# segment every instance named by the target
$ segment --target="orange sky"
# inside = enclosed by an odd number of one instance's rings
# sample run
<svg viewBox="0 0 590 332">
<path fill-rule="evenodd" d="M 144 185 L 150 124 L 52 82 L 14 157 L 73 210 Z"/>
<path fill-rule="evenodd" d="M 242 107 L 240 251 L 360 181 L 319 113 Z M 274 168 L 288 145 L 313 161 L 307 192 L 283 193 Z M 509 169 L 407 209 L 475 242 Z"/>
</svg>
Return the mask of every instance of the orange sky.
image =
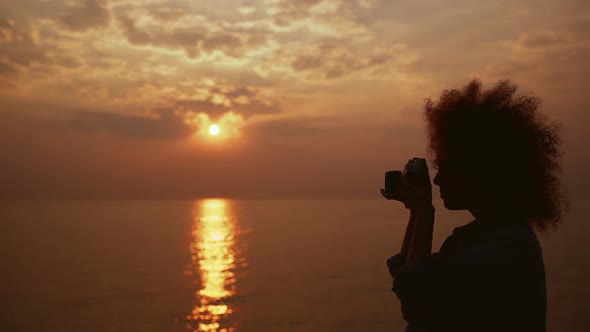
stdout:
<svg viewBox="0 0 590 332">
<path fill-rule="evenodd" d="M 501 78 L 510 78 L 523 89 L 542 98 L 545 113 L 564 125 L 564 178 L 571 196 L 587 197 L 589 160 L 586 104 L 590 103 L 590 3 L 586 1 L 485 1 L 295 0 L 91 0 L 69 1 L 37 0 L 0 0 L 0 198 L 187 198 L 217 196 L 244 197 L 310 197 L 351 196 L 378 197 L 385 169 L 399 168 L 413 156 L 425 156 L 426 136 L 421 114 L 424 97 L 436 97 L 442 89 L 462 86 L 471 77 L 480 77 L 486 88 Z M 211 122 L 220 124 L 221 135 L 215 138 L 205 135 Z"/>
</svg>

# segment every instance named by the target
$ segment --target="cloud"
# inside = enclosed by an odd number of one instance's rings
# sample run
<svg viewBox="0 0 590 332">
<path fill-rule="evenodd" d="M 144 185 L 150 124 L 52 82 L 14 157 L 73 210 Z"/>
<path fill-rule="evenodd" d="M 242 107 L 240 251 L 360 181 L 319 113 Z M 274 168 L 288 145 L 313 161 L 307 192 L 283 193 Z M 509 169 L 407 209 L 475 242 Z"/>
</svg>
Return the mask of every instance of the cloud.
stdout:
<svg viewBox="0 0 590 332">
<path fill-rule="evenodd" d="M 315 50 L 313 50 L 295 57 L 291 64 L 294 71 L 299 72 L 311 72 L 313 76 L 318 76 L 324 78 L 335 78 L 347 75 L 356 71 L 374 68 L 387 65 L 394 58 L 391 52 L 382 51 L 378 51 L 373 54 L 367 55 L 356 54 L 345 46 L 328 43 L 319 45 Z"/>
<path fill-rule="evenodd" d="M 200 53 L 199 43 L 206 37 L 202 29 L 179 28 L 169 31 L 159 29 L 155 31 L 146 31 L 139 29 L 131 18 L 123 16 L 119 18 L 125 34 L 129 42 L 136 45 L 150 45 L 165 47 L 171 49 L 184 49 L 189 57 L 197 57 Z"/>
<path fill-rule="evenodd" d="M 151 39 L 152 39 L 151 35 L 145 32 L 141 31 L 137 29 L 134 22 L 128 17 L 123 16 L 119 17 L 119 21 L 128 40 L 132 44 L 139 45 L 143 45 L 151 43 Z"/>
<path fill-rule="evenodd" d="M 180 18 L 189 14 L 186 9 L 182 8 L 166 7 L 158 8 L 150 10 L 149 15 L 158 20 L 162 22 L 168 22 L 176 20 Z"/>
<path fill-rule="evenodd" d="M 81 61 L 70 54 L 71 50 L 66 51 L 60 45 L 56 44 L 49 45 L 43 43 L 43 39 L 39 37 L 38 31 L 35 31 L 35 27 L 23 21 L 18 21 L 12 18 L 0 17 L 0 76 L 12 78 L 20 76 L 21 73 L 41 76 L 47 76 L 51 73 L 55 73 L 58 68 L 76 68 L 82 65 Z"/>
<path fill-rule="evenodd" d="M 282 111 L 279 101 L 263 95 L 259 90 L 245 87 L 235 87 L 231 86 L 227 87 L 220 86 L 207 89 L 206 94 L 200 98 L 181 98 L 174 100 L 174 104 L 177 110 L 182 112 L 205 113 L 211 116 L 217 116 L 230 111 L 235 111 L 241 114 L 246 118 L 255 115 L 277 113 Z"/>
<path fill-rule="evenodd" d="M 158 25 L 149 27 L 145 26 L 139 27 L 134 19 L 130 17 L 122 15 L 119 20 L 124 33 L 130 43 L 136 45 L 151 45 L 174 50 L 181 49 L 191 58 L 196 58 L 200 56 L 202 52 L 211 53 L 216 51 L 220 51 L 227 56 L 238 58 L 243 57 L 248 49 L 260 47 L 264 45 L 267 41 L 265 37 L 257 34 L 250 35 L 245 33 L 218 31 L 211 31 L 204 25 L 193 25 L 178 26 L 168 29 Z"/>
<path fill-rule="evenodd" d="M 321 33 L 320 31 L 333 28 L 335 33 L 339 34 L 356 33 L 358 28 L 363 29 L 358 20 L 359 16 L 364 15 L 365 11 L 374 7 L 376 2 L 373 0 L 280 0 L 276 1 L 272 1 L 272 5 L 265 11 L 272 16 L 275 25 L 280 29 L 284 29 L 290 26 L 299 24 L 303 21 L 313 20 L 314 27 L 320 27 L 320 29 L 314 33 Z"/>
<path fill-rule="evenodd" d="M 322 0 L 301 0 L 297 1 L 289 0 L 285 0 L 281 1 L 278 1 L 277 6 L 269 10 L 274 13 L 275 24 L 279 26 L 286 26 L 295 21 L 306 17 L 310 14 L 309 12 L 310 8 L 322 2 Z"/>
<path fill-rule="evenodd" d="M 5 77 L 13 77 L 18 75 L 20 71 L 17 67 L 10 63 L 4 62 L 5 61 L 0 61 L 0 76 Z"/>
<path fill-rule="evenodd" d="M 514 60 L 504 62 L 487 66 L 486 73 L 494 77 L 498 78 L 513 77 L 529 72 L 537 68 L 536 64 L 530 61 Z"/>
<path fill-rule="evenodd" d="M 228 110 L 228 107 L 222 104 L 217 104 L 208 99 L 203 100 L 199 99 L 182 99 L 174 101 L 178 109 L 183 110 L 195 112 L 200 112 L 210 114 L 220 114 Z"/>
<path fill-rule="evenodd" d="M 276 113 L 281 112 L 281 108 L 278 102 L 271 100 L 263 100 L 251 99 L 243 103 L 234 104 L 233 108 L 237 111 L 247 116 L 258 114 L 265 114 Z"/>
<path fill-rule="evenodd" d="M 108 9 L 106 0 L 84 0 L 83 3 L 72 7 L 67 13 L 62 15 L 59 19 L 59 22 L 64 26 L 71 30 L 81 32 L 92 29 L 105 27 L 109 25 L 111 17 L 109 9 Z"/>
<path fill-rule="evenodd" d="M 327 132 L 335 128 L 339 128 L 337 119 L 321 117 L 302 117 L 298 118 L 284 117 L 280 118 L 271 118 L 266 120 L 253 122 L 245 126 L 244 131 L 255 139 L 259 139 L 265 141 L 270 139 L 287 140 L 297 141 L 297 139 L 310 139 L 319 136 L 327 135 Z"/>
<path fill-rule="evenodd" d="M 185 123 L 183 118 L 175 115 L 174 111 L 170 109 L 160 109 L 155 111 L 156 117 L 152 118 L 111 113 L 97 112 L 80 112 L 75 119 L 69 122 L 69 125 L 83 132 L 87 132 L 108 131 L 120 135 L 130 137 L 154 139 L 167 138 L 180 138 L 187 137 L 192 133 L 193 129 Z"/>
<path fill-rule="evenodd" d="M 60 66 L 66 68 L 77 68 L 81 66 L 82 65 L 81 61 L 75 58 L 70 56 L 65 55 L 63 56 L 59 56 L 55 58 L 55 63 Z"/>
<path fill-rule="evenodd" d="M 519 40 L 519 44 L 523 47 L 530 48 L 543 48 L 555 46 L 560 45 L 566 43 L 571 40 L 570 36 L 564 31 L 538 31 L 536 32 L 532 32 L 526 33 L 521 36 Z"/>
<path fill-rule="evenodd" d="M 33 38 L 31 30 L 29 26 L 24 24 L 19 24 L 13 19 L 0 17 L 0 53 L 5 60 L 17 65 L 26 67 L 36 62 L 43 63 L 49 62 L 50 60 L 47 54 L 47 49 L 37 44 Z"/>
<path fill-rule="evenodd" d="M 202 47 L 205 51 L 212 52 L 216 50 L 219 50 L 223 52 L 227 55 L 238 57 L 243 55 L 242 47 L 243 43 L 241 39 L 233 35 L 225 33 L 222 33 L 217 35 L 212 36 L 203 40 Z"/>
</svg>

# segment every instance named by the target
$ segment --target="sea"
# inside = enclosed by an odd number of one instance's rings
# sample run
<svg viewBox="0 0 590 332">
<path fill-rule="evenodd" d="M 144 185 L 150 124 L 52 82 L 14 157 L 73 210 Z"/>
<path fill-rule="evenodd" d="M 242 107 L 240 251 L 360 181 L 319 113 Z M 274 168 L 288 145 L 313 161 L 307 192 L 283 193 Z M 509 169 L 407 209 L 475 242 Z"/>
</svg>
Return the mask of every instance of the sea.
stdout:
<svg viewBox="0 0 590 332">
<path fill-rule="evenodd" d="M 0 331 L 119 332 L 217 331 L 234 332 L 271 331 L 403 331 L 406 324 L 401 314 L 399 299 L 390 291 L 392 281 L 385 264 L 386 259 L 399 251 L 410 213 L 401 204 L 381 199 L 253 200 L 210 198 L 183 201 L 7 201 L 0 204 Z M 537 234 L 542 245 L 546 271 L 548 300 L 547 317 L 548 331 L 589 331 L 590 327 L 590 221 L 590 208 L 581 204 L 567 213 L 560 228 Z M 471 221 L 473 217 L 466 211 L 449 211 L 437 203 L 433 251 L 437 251 L 444 240 L 455 228 Z"/>
</svg>

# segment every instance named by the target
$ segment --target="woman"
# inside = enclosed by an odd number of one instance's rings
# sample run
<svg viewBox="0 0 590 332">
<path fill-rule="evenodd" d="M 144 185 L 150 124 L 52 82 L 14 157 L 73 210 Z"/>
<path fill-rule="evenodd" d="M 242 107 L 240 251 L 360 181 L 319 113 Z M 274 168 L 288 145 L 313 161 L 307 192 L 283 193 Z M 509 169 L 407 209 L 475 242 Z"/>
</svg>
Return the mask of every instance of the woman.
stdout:
<svg viewBox="0 0 590 332">
<path fill-rule="evenodd" d="M 515 94 L 518 87 L 509 81 L 500 81 L 491 89 L 482 92 L 480 80 L 474 79 L 460 90 L 444 90 L 438 102 L 426 99 L 425 116 L 429 132 L 429 153 L 434 155 L 434 164 L 438 172 L 432 182 L 439 186 L 445 208 L 452 210 L 468 210 L 475 218 L 472 222 L 456 228 L 443 244 L 438 253 L 431 253 L 434 214 L 431 185 L 419 185 L 402 176 L 402 187 L 394 193 L 381 190 L 383 197 L 403 202 L 411 211 L 401 252 L 388 259 L 389 270 L 394 280 L 392 290 L 400 300 L 402 313 L 408 324 L 406 331 L 546 331 L 546 293 L 545 272 L 541 248 L 532 226 L 543 232 L 551 225 L 555 230 L 568 206 L 567 198 L 562 194 L 558 177 L 560 150 L 559 126 L 549 123 L 538 111 L 540 103 L 536 97 Z"/>
</svg>

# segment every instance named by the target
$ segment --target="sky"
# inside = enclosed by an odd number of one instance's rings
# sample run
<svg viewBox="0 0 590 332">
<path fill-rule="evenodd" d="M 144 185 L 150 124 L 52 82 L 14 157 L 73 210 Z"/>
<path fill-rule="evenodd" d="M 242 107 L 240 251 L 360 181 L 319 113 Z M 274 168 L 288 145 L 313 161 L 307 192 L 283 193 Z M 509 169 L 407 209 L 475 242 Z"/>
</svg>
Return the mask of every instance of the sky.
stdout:
<svg viewBox="0 0 590 332">
<path fill-rule="evenodd" d="M 427 135 L 422 113 L 425 98 L 437 98 L 444 89 L 458 88 L 477 76 L 487 89 L 501 79 L 511 79 L 522 91 L 542 98 L 542 110 L 551 120 L 562 124 L 563 150 L 563 180 L 571 198 L 582 198 L 589 186 L 588 117 L 587 106 L 590 102 L 590 1 L 501 1 L 281 0 L 90 0 L 68 1 L 40 0 L 0 0 L 0 199 L 179 199 L 203 197 L 263 198 L 274 197 L 378 197 L 385 170 L 402 168 L 409 158 L 427 156 Z M 221 127 L 218 137 L 207 134 L 212 123 Z"/>
</svg>

